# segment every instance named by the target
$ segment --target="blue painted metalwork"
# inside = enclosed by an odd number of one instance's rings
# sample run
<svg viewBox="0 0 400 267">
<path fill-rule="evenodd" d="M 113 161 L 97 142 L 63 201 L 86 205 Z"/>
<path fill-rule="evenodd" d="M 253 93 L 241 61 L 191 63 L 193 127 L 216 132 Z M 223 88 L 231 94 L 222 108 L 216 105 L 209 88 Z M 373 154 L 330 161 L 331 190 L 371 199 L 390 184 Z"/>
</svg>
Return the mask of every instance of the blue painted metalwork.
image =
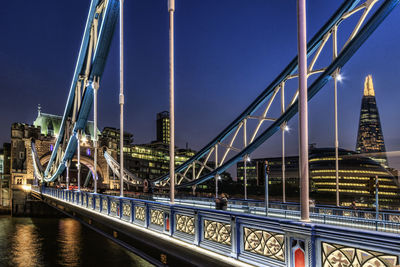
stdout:
<svg viewBox="0 0 400 267">
<path fill-rule="evenodd" d="M 399 0 L 386 0 L 379 8 L 362 28 L 359 32 L 340 53 L 338 56 L 329 66 L 311 85 L 308 89 L 308 100 L 312 99 L 331 78 L 332 75 L 335 70 L 344 66 L 347 62 L 380 24 L 399 2 Z M 292 105 L 276 120 L 250 144 L 235 156 L 213 171 L 195 180 L 177 186 L 177 188 L 191 186 L 202 183 L 215 177 L 215 175 L 220 174 L 252 152 L 262 144 L 276 132 L 280 129 L 280 126 L 283 122 L 288 121 L 298 112 L 298 101 L 297 101 Z M 176 172 L 178 172 L 186 167 L 196 159 L 198 159 L 203 150 L 201 152 L 185 163 L 180 167 L 177 168 Z M 269 90 L 269 94 L 271 94 L 273 89 L 278 83 L 273 82 L 273 87 L 270 86 L 265 92 Z M 315 48 L 312 43 L 308 45 L 309 49 Z M 165 176 L 154 181 L 165 179 L 169 176 Z M 281 73 L 278 80 L 284 79 Z M 282 73 L 287 74 L 292 72 L 286 72 L 288 68 Z M 293 65 L 293 71 L 295 68 Z"/>
<path fill-rule="evenodd" d="M 96 9 L 99 3 L 99 0 L 93 0 L 91 3 L 88 16 L 80 49 L 77 62 L 74 73 L 66 105 L 64 112 L 60 130 L 59 133 L 59 137 L 58 137 L 52 154 L 45 172 L 45 176 L 47 176 L 51 166 L 56 156 L 57 152 L 59 146 L 65 131 L 66 121 L 71 112 L 75 95 L 75 90 L 79 77 L 83 72 L 84 65 L 84 61 L 87 55 L 88 51 L 89 40 L 91 27 Z"/>
<path fill-rule="evenodd" d="M 110 217 L 148 229 L 160 234 L 198 246 L 225 256 L 234 258 L 258 266 L 292 266 L 293 252 L 291 240 L 304 240 L 305 259 L 309 266 L 331 266 L 324 263 L 334 261 L 333 256 L 339 258 L 350 251 L 352 255 L 358 255 L 346 260 L 354 262 L 358 261 L 362 263 L 356 266 L 368 266 L 370 259 L 375 263 L 385 262 L 390 264 L 382 266 L 394 266 L 399 264 L 400 254 L 400 246 L 398 242 L 399 235 L 368 230 L 311 223 L 307 223 L 284 219 L 280 219 L 241 213 L 206 209 L 177 205 L 163 204 L 153 201 L 81 192 L 76 192 L 82 199 L 86 196 L 109 199 L 111 203 L 128 204 L 133 211 L 135 206 L 145 208 L 148 217 L 150 210 L 161 210 L 170 214 L 170 218 L 180 215 L 187 216 L 178 223 L 170 221 L 170 232 L 166 231 L 159 227 L 155 227 L 154 223 L 147 223 L 137 222 L 136 216 L 132 216 L 131 219 L 104 212 L 101 204 L 99 210 L 88 207 L 76 205 L 72 199 L 62 197 L 63 189 L 45 188 L 41 190 L 44 197 L 54 198 L 61 202 L 70 203 L 78 209 L 90 210 L 105 218 Z M 186 226 L 188 221 L 190 226 L 194 225 L 195 229 Z M 150 217 L 145 219 L 150 222 Z M 334 251 L 335 255 L 329 253 Z"/>
<path fill-rule="evenodd" d="M 246 117 L 252 114 L 256 109 L 270 98 L 275 87 L 279 85 L 288 75 L 293 74 L 297 70 L 298 62 L 297 55 L 282 72 L 278 76 L 246 109 L 215 138 L 190 159 L 178 167 L 175 172 L 180 172 L 190 165 L 192 162 L 201 158 L 213 148 L 217 143 L 222 141 L 237 128 L 240 122 Z M 308 49 L 307 54 L 309 56 L 315 52 L 322 40 L 324 36 L 330 29 L 333 25 L 337 23 L 344 14 L 351 9 L 356 6 L 359 0 L 346 0 L 339 8 L 323 27 L 317 32 L 307 45 Z M 151 182 L 155 182 L 166 179 L 170 176 L 166 175 L 155 179 Z"/>
<path fill-rule="evenodd" d="M 44 174 L 44 181 L 54 181 L 65 170 L 65 162 L 73 158 L 76 148 L 76 136 L 78 131 L 85 128 L 92 105 L 93 101 L 93 80 L 102 76 L 111 41 L 119 11 L 119 1 L 115 0 L 108 0 L 104 13 L 100 22 L 100 26 L 97 45 L 94 51 L 89 78 L 89 83 L 85 90 L 79 111 L 77 120 L 74 126 L 73 131 L 68 141 L 65 152 L 61 161 L 55 172 L 50 175 L 50 170 L 58 153 L 60 153 L 59 148 L 62 141 L 65 137 L 66 125 L 67 119 L 72 116 L 72 111 L 75 94 L 75 89 L 77 85 L 79 77 L 84 74 L 85 66 L 84 62 L 88 55 L 88 50 L 90 33 L 94 17 L 100 15 L 95 12 L 99 4 L 103 4 L 103 2 L 98 0 L 92 0 L 78 58 L 64 113 L 59 134 L 47 167 Z"/>
</svg>

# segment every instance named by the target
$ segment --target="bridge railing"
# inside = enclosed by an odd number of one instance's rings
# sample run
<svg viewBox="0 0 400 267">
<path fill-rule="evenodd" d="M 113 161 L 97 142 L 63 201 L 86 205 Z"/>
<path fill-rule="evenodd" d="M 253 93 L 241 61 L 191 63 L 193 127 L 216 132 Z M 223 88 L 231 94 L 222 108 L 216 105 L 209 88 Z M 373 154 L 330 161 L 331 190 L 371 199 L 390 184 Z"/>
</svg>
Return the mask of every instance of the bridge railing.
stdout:
<svg viewBox="0 0 400 267">
<path fill-rule="evenodd" d="M 375 211 L 370 210 L 354 209 L 346 207 L 340 207 L 325 205 L 318 205 L 314 207 L 310 207 L 310 211 L 312 214 L 327 215 L 350 217 L 381 220 L 396 223 L 400 223 L 400 211 L 389 211 L 387 210 L 379 211 L 377 216 Z M 229 199 L 228 210 L 233 211 L 241 211 L 260 215 L 265 213 L 265 205 L 263 201 L 255 200 L 251 200 Z M 211 198 L 183 197 L 181 198 L 176 198 L 175 201 L 178 204 L 196 206 L 194 207 L 215 208 L 215 199 Z M 298 203 L 292 203 L 270 202 L 268 206 L 273 211 L 277 210 L 289 211 L 287 212 L 280 212 L 283 214 L 297 214 L 289 212 L 290 211 L 300 211 L 300 207 Z M 168 196 L 154 196 L 153 200 L 165 202 L 169 202 Z M 325 216 L 315 216 L 318 217 L 327 217 Z"/>
<path fill-rule="evenodd" d="M 343 266 L 395 266 L 399 264 L 400 248 L 398 241 L 400 235 L 368 230 L 363 230 L 362 227 L 371 228 L 376 227 L 376 220 L 366 221 L 372 225 L 364 224 L 359 229 L 347 228 L 351 224 L 356 224 L 367 219 L 352 217 L 351 221 L 341 221 L 341 216 L 322 214 L 314 214 L 316 220 L 336 219 L 342 224 L 340 227 L 313 223 L 306 223 L 290 220 L 226 211 L 215 210 L 163 203 L 153 201 L 83 192 L 75 192 L 66 190 L 42 187 L 42 194 L 66 203 L 78 209 L 90 210 L 106 217 L 112 217 L 131 224 L 195 245 L 225 256 L 232 257 L 259 266 L 295 266 L 295 261 L 304 260 L 304 266 L 336 266 L 340 260 Z M 287 213 L 286 218 L 298 216 L 298 211 L 282 210 Z M 389 227 L 390 222 L 381 221 L 377 228 Z M 394 232 L 400 233 L 400 229 L 397 225 Z"/>
</svg>

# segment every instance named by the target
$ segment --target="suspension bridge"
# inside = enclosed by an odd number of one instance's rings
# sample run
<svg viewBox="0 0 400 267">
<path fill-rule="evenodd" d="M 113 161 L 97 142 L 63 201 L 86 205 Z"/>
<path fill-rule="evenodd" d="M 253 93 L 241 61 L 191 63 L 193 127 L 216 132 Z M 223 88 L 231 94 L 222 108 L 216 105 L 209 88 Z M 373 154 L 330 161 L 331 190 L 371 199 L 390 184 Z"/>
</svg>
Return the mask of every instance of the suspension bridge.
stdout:
<svg viewBox="0 0 400 267">
<path fill-rule="evenodd" d="M 118 19 L 120 19 L 120 59 L 123 66 L 123 1 L 111 0 L 92 0 L 58 136 L 46 166 L 40 160 L 33 139 L 31 152 L 37 185 L 33 190 L 33 194 L 58 209 L 81 220 L 90 227 L 102 232 L 120 244 L 137 250 L 130 240 L 139 235 L 143 246 L 152 246 L 145 239 L 152 240 L 161 256 L 148 254 L 155 264 L 172 264 L 180 262 L 190 262 L 194 265 L 205 265 L 208 260 L 220 265 L 295 266 L 395 266 L 399 264 L 400 250 L 399 240 L 400 226 L 400 215 L 395 212 L 373 212 L 353 211 L 345 208 L 324 206 L 308 207 L 308 183 L 302 183 L 302 200 L 300 205 L 286 203 L 239 201 L 231 201 L 226 211 L 216 210 L 212 199 L 175 199 L 174 188 L 193 188 L 211 179 L 217 180 L 222 173 L 239 161 L 246 162 L 250 154 L 278 132 L 284 137 L 285 127 L 290 119 L 300 111 L 300 120 L 304 119 L 304 105 L 322 90 L 330 80 L 334 80 L 336 86 L 340 71 L 398 4 L 399 0 L 345 0 L 305 46 L 301 46 L 301 40 L 306 41 L 299 26 L 299 53 L 248 107 L 221 132 L 189 160 L 176 168 L 174 162 L 173 90 L 171 90 L 171 164 L 170 173 L 148 181 L 150 187 L 170 190 L 170 196 L 156 197 L 149 200 L 137 199 L 124 195 L 123 183 L 132 184 L 148 182 L 123 167 L 123 152 L 119 161 L 106 151 L 98 156 L 98 138 L 94 134 L 94 192 L 81 191 L 80 173 L 80 139 L 88 121 L 90 112 L 94 109 L 94 129 L 97 129 L 97 97 L 111 42 Z M 121 180 L 120 197 L 97 193 L 97 157 L 103 157 L 112 171 Z M 78 173 L 78 191 L 51 188 L 50 184 L 56 181 L 65 171 L 68 183 L 70 165 L 74 157 L 77 161 Z M 173 28 L 175 5 L 171 0 L 168 7 L 170 17 L 171 89 L 174 85 L 173 58 Z M 121 109 L 121 147 L 123 147 L 123 68 L 121 69 L 120 105 Z M 350 31 L 341 27 L 341 23 L 350 19 L 356 22 Z M 288 81 L 299 79 L 300 88 L 288 88 Z M 281 112 L 277 117 L 270 111 L 273 105 L 280 105 Z M 308 77 L 312 82 L 302 92 L 302 84 Z M 324 52 L 330 48 L 330 60 L 322 60 Z M 305 17 L 299 4 L 299 25 Z M 182 252 L 194 256 L 190 260 L 182 256 Z M 340 46 L 338 36 L 346 41 Z M 290 100 L 287 104 L 285 100 L 290 92 Z"/>
</svg>

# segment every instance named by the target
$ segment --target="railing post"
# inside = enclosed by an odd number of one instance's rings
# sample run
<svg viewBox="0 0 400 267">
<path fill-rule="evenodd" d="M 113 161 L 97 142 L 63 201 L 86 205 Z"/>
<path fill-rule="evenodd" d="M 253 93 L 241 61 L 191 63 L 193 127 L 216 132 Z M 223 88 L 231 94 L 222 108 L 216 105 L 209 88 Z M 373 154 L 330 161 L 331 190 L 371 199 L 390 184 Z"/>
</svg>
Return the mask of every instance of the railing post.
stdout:
<svg viewBox="0 0 400 267">
<path fill-rule="evenodd" d="M 135 220 L 135 205 L 134 201 L 131 201 L 131 222 L 134 222 Z"/>
<path fill-rule="evenodd" d="M 111 207 L 110 202 L 110 197 L 107 197 L 107 214 L 109 217 L 110 213 L 110 205 Z"/>
<path fill-rule="evenodd" d="M 287 266 L 295 267 L 293 266 L 305 266 L 310 267 L 315 266 L 319 266 L 316 261 L 316 239 L 314 226 L 310 224 L 306 223 L 302 224 L 301 228 L 294 225 L 289 221 L 287 225 L 283 224 L 281 225 L 285 231 L 285 243 L 287 244 L 286 249 L 287 261 Z"/>
<path fill-rule="evenodd" d="M 174 212 L 172 206 L 170 206 L 170 208 L 167 213 L 164 210 L 164 229 L 164 233 L 166 233 L 170 236 L 173 236 L 174 230 Z M 167 227 L 168 224 L 168 229 Z M 168 230 L 169 227 L 169 232 Z"/>
<path fill-rule="evenodd" d="M 200 243 L 201 228 L 201 224 L 199 220 L 201 219 L 199 215 L 197 210 L 195 210 L 194 213 L 194 220 L 195 232 L 194 241 L 194 245 L 198 246 Z"/>
<path fill-rule="evenodd" d="M 123 213 L 123 201 L 120 197 L 119 202 L 119 219 L 122 219 Z"/>
<path fill-rule="evenodd" d="M 150 222 L 149 218 L 150 214 L 150 209 L 147 203 L 146 202 L 144 206 L 145 210 L 145 222 L 144 227 L 147 228 L 148 228 Z"/>
<path fill-rule="evenodd" d="M 98 195 L 99 199 L 99 212 L 102 213 L 102 206 L 103 206 L 102 202 L 103 198 L 102 200 L 102 195 Z"/>
<path fill-rule="evenodd" d="M 235 258 L 239 257 L 238 256 L 240 245 L 240 240 L 239 227 L 237 224 L 236 218 L 235 216 L 231 216 L 231 223 L 230 221 L 231 229 L 231 257 Z"/>
</svg>

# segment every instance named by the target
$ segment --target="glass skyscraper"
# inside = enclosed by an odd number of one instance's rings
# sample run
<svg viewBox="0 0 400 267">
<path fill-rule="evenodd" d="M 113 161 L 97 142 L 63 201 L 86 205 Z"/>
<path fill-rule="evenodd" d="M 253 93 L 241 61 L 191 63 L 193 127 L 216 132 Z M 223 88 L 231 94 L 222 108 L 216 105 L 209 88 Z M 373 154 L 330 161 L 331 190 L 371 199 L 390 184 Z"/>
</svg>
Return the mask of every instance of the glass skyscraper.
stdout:
<svg viewBox="0 0 400 267">
<path fill-rule="evenodd" d="M 377 161 L 386 167 L 388 165 L 387 160 L 383 134 L 378 110 L 375 97 L 375 93 L 372 80 L 372 76 L 368 75 L 365 80 L 364 87 L 364 94 L 362 98 L 361 108 L 358 132 L 356 148 L 356 151 L 363 154 L 370 154 L 365 156 L 369 157 Z"/>
</svg>

